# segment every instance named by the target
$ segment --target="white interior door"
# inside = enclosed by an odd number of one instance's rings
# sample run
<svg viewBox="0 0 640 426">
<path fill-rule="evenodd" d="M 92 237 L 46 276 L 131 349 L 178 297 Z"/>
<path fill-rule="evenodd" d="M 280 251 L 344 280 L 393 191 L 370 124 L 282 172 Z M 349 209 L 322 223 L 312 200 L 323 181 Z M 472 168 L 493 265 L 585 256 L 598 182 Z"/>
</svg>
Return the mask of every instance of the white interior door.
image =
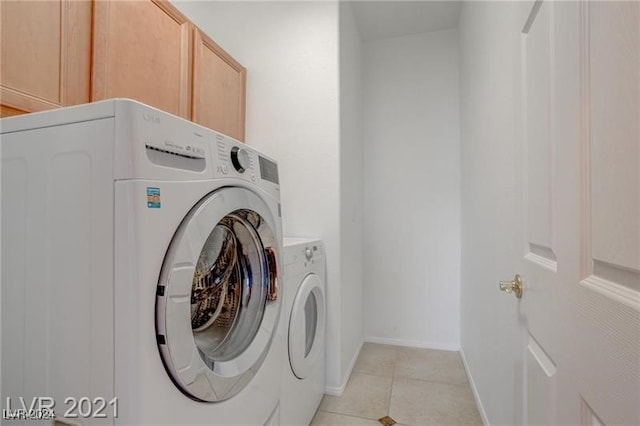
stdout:
<svg viewBox="0 0 640 426">
<path fill-rule="evenodd" d="M 576 379 L 583 424 L 640 424 L 640 2 L 588 2 L 581 5 L 582 96 L 581 175 L 582 198 L 581 203 L 581 249 L 579 279 L 575 299 L 577 310 L 575 335 Z"/>
<path fill-rule="evenodd" d="M 640 16 L 638 2 L 538 2 L 523 4 L 521 44 L 521 171 L 519 178 L 521 193 L 522 252 L 518 259 L 524 288 L 519 304 L 519 319 L 523 334 L 522 424 L 640 424 L 640 65 Z"/>
<path fill-rule="evenodd" d="M 519 260 L 524 289 L 523 297 L 520 303 L 520 319 L 523 335 L 523 402 L 522 412 L 524 424 L 554 424 L 558 415 L 557 410 L 559 378 L 566 373 L 563 368 L 562 336 L 566 335 L 566 331 L 562 329 L 567 323 L 561 319 L 563 312 L 562 303 L 565 298 L 566 284 L 570 282 L 565 265 L 566 259 L 561 252 L 560 242 L 573 237 L 559 222 L 559 195 L 558 157 L 561 146 L 568 149 L 568 144 L 558 144 L 558 104 L 561 100 L 557 89 L 559 85 L 556 58 L 556 8 L 554 3 L 535 2 L 525 5 L 521 44 L 521 119 L 522 163 L 520 180 L 522 197 L 521 224 L 522 252 Z"/>
</svg>

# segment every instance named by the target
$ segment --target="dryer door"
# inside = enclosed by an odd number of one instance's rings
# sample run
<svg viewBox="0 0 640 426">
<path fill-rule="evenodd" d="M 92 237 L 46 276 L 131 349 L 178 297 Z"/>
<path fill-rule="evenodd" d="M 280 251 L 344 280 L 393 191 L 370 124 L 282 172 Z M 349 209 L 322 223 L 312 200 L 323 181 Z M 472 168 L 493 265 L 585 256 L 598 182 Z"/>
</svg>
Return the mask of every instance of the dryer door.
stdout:
<svg viewBox="0 0 640 426">
<path fill-rule="evenodd" d="M 251 380 L 261 365 L 267 353 L 278 322 L 280 307 L 277 285 L 277 269 L 279 261 L 279 243 L 275 218 L 265 201 L 249 190 L 238 188 L 224 188 L 207 195 L 189 212 L 179 227 L 166 254 L 157 290 L 156 309 L 157 340 L 164 364 L 174 382 L 187 396 L 200 401 L 219 401 L 227 399 L 241 391 Z"/>
<path fill-rule="evenodd" d="M 321 280 L 316 274 L 310 274 L 305 278 L 298 291 L 293 304 L 289 325 L 288 347 L 290 364 L 294 375 L 300 379 L 304 379 L 309 375 L 318 358 L 323 355 L 324 348 L 322 343 L 324 340 L 326 309 L 324 293 Z"/>
</svg>

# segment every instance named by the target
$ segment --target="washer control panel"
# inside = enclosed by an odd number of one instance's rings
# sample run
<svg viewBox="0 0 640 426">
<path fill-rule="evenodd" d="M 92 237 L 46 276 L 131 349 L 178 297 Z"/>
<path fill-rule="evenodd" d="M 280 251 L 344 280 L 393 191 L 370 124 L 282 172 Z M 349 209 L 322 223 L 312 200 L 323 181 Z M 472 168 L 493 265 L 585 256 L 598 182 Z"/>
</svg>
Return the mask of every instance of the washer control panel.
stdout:
<svg viewBox="0 0 640 426">
<path fill-rule="evenodd" d="M 246 149 L 235 146 L 231 148 L 230 155 L 232 163 L 234 167 L 239 173 L 243 173 L 250 167 L 251 163 L 251 158 L 249 154 Z"/>
<path fill-rule="evenodd" d="M 214 173 L 215 177 L 234 177 L 243 179 L 252 182 L 265 181 L 279 186 L 279 180 L 277 163 L 236 141 L 219 133 L 214 133 L 214 146 L 212 152 L 213 157 Z"/>
<path fill-rule="evenodd" d="M 302 238 L 284 238 L 284 270 L 285 276 L 296 276 L 299 274 L 306 274 L 310 272 L 316 273 L 324 279 L 325 273 L 325 259 L 324 246 L 322 241 L 318 239 Z"/>
<path fill-rule="evenodd" d="M 227 176 L 240 177 L 253 183 L 258 179 L 257 166 L 258 161 L 256 153 L 249 149 L 238 146 L 238 143 L 220 134 L 215 134 L 215 146 L 213 151 L 214 161 L 214 173 L 220 177 L 229 177 Z"/>
</svg>

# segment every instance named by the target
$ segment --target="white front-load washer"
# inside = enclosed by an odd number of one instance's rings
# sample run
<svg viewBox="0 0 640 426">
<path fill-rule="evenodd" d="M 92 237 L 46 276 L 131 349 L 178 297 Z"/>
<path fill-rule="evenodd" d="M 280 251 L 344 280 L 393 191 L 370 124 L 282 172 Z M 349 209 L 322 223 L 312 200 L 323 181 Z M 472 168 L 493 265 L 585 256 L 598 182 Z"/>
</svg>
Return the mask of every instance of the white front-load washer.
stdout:
<svg viewBox="0 0 640 426">
<path fill-rule="evenodd" d="M 282 425 L 292 426 L 309 425 L 323 397 L 325 385 L 325 343 L 326 311 L 326 267 L 323 242 L 316 239 L 284 238 L 284 309 L 287 346 L 284 358 L 284 375 L 280 405 L 281 421 Z"/>
<path fill-rule="evenodd" d="M 2 267 L 1 300 L 2 344 L 1 387 L 4 415 L 18 417 L 21 404 L 55 411 L 57 422 L 75 424 L 158 424 L 257 425 L 278 423 L 284 337 L 279 326 L 282 299 L 278 291 L 282 247 L 278 169 L 275 161 L 236 141 L 198 125 L 130 100 L 114 100 L 2 120 L 0 137 L 2 164 Z"/>
</svg>

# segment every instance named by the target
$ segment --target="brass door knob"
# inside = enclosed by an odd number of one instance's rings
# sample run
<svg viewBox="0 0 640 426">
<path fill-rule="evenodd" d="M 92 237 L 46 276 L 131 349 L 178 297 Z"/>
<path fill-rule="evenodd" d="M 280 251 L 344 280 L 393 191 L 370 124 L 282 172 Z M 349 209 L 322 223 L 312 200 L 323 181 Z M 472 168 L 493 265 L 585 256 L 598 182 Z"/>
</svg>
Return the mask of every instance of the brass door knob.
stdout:
<svg viewBox="0 0 640 426">
<path fill-rule="evenodd" d="M 509 293 L 513 292 L 519 300 L 522 296 L 523 290 L 523 286 L 521 276 L 517 273 L 513 281 L 500 281 L 499 288 L 500 286 L 500 290 Z"/>
</svg>

